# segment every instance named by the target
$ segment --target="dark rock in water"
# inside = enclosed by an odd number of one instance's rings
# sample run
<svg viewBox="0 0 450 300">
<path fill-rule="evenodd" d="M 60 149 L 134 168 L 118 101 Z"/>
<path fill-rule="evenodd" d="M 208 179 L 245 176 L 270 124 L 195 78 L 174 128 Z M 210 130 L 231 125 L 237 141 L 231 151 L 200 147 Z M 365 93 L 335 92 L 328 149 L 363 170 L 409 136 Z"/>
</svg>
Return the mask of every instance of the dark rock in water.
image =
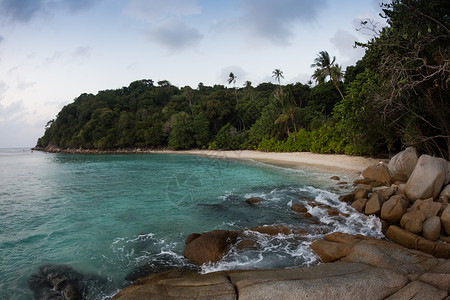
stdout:
<svg viewBox="0 0 450 300">
<path fill-rule="evenodd" d="M 186 239 L 185 242 L 185 244 L 188 244 L 197 238 L 201 236 L 201 234 L 197 233 L 191 233 L 193 234 L 189 234 Z"/>
<path fill-rule="evenodd" d="M 332 180 L 334 180 L 339 181 L 340 179 L 340 177 L 338 176 L 333 176 L 329 178 Z"/>
<path fill-rule="evenodd" d="M 198 265 L 208 262 L 215 262 L 221 259 L 226 253 L 231 245 L 236 241 L 238 233 L 233 231 L 219 230 L 214 230 L 214 231 L 202 233 L 201 236 L 196 238 L 186 245 L 184 251 L 184 256 L 190 260 L 194 263 Z"/>
<path fill-rule="evenodd" d="M 247 203 L 251 205 L 257 204 L 261 202 L 261 199 L 259 198 L 250 198 L 246 200 Z"/>
<path fill-rule="evenodd" d="M 40 267 L 39 271 L 31 276 L 28 282 L 28 286 L 33 292 L 35 299 L 64 299 L 77 300 L 86 298 L 86 287 L 83 281 L 83 275 L 67 266 L 54 264 L 49 264 Z"/>
<path fill-rule="evenodd" d="M 40 267 L 38 272 L 31 275 L 28 281 L 28 286 L 33 291 L 34 299 L 60 299 L 71 300 L 86 299 L 89 293 L 89 282 L 96 289 L 100 289 L 100 287 L 106 283 L 106 280 L 102 278 L 94 276 L 87 276 L 80 273 L 68 266 L 59 264 L 47 264 Z"/>
<path fill-rule="evenodd" d="M 179 271 L 183 271 L 198 270 L 200 269 L 193 266 L 181 266 L 169 265 L 165 262 L 155 261 L 146 265 L 140 266 L 135 269 L 130 273 L 126 275 L 125 280 L 130 282 L 138 280 L 138 279 L 146 277 L 153 274 L 176 270 Z"/>
<path fill-rule="evenodd" d="M 296 203 L 294 204 L 293 204 L 291 208 L 293 211 L 300 212 L 307 212 L 307 210 L 305 206 L 301 203 Z"/>
</svg>

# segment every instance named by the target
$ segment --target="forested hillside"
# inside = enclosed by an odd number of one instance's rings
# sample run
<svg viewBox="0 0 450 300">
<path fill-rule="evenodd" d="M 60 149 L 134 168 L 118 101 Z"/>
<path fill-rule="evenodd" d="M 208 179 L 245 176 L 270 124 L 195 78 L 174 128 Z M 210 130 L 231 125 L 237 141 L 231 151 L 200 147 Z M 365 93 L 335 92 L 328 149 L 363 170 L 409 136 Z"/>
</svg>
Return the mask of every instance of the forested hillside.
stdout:
<svg viewBox="0 0 450 300">
<path fill-rule="evenodd" d="M 443 0 L 399 0 L 383 6 L 384 14 L 389 26 L 379 30 L 369 21 L 361 23 L 361 29 L 370 32 L 375 36 L 367 43 L 358 45 L 367 49 L 364 58 L 344 71 L 327 51 L 321 51 L 311 62 L 315 85 L 295 84 L 283 84 L 283 71 L 277 68 L 273 72 L 274 81 L 253 86 L 251 82 L 237 82 L 235 74 L 231 73 L 228 82 L 210 87 L 199 83 L 197 88 L 173 86 L 167 81 L 138 80 L 121 89 L 101 91 L 96 95 L 82 94 L 60 111 L 56 119 L 49 122 L 43 137 L 38 140 L 37 147 L 44 148 L 50 145 L 61 148 L 106 149 L 143 148 L 162 148 L 183 149 L 198 148 L 221 149 L 257 149 L 265 151 L 309 151 L 321 153 L 343 153 L 357 155 L 373 155 L 397 150 L 406 145 L 416 146 L 419 151 L 450 158 L 450 101 L 449 97 L 450 71 L 450 16 L 450 2 Z"/>
</svg>

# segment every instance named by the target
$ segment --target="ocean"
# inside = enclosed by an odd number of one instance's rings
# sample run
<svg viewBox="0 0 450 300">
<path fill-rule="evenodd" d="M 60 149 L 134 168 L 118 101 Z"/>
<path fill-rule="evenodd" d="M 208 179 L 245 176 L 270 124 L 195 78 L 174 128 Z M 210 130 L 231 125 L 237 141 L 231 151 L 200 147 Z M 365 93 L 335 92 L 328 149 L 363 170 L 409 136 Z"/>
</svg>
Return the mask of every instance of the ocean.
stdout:
<svg viewBox="0 0 450 300">
<path fill-rule="evenodd" d="M 23 149 L 0 149 L 0 299 L 32 299 L 38 296 L 41 288 L 36 280 L 45 268 L 74 275 L 83 287 L 84 297 L 88 299 L 108 299 L 132 280 L 142 275 L 172 268 L 198 269 L 201 273 L 234 269 L 288 268 L 315 265 L 321 262 L 308 246 L 312 241 L 334 231 L 363 234 L 376 237 L 382 236 L 379 221 L 356 212 L 345 204 L 338 201 L 338 193 L 343 193 L 330 178 L 331 174 L 312 169 L 288 169 L 251 161 L 172 154 L 53 154 Z M 258 242 L 259 248 L 240 251 L 234 248 L 219 262 L 197 267 L 183 257 L 184 240 L 190 233 L 211 231 L 216 229 L 241 230 Z M 281 224 L 306 231 L 304 235 L 266 235 L 247 230 L 253 226 Z M 307 218 L 291 210 L 290 205 L 299 202 L 305 204 L 313 218 Z M 307 202 L 327 205 L 350 216 L 330 216 L 324 206 L 310 207 Z M 244 201 L 252 196 L 262 198 L 261 204 L 251 206 Z"/>
</svg>

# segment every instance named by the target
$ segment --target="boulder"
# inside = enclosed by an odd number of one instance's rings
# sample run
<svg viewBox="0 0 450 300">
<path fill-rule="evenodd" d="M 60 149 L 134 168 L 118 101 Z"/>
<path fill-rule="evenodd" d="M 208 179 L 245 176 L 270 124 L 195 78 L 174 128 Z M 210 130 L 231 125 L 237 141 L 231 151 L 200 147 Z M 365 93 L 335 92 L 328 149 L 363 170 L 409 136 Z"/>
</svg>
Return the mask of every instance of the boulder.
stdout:
<svg viewBox="0 0 450 300">
<path fill-rule="evenodd" d="M 387 300 L 413 299 L 427 299 L 432 300 L 445 299 L 447 295 L 446 291 L 436 288 L 435 287 L 420 281 L 413 281 L 401 289 L 397 292 L 386 299 Z"/>
<path fill-rule="evenodd" d="M 416 247 L 416 240 L 419 236 L 415 234 L 405 230 L 397 226 L 393 225 L 391 225 L 388 229 L 386 233 L 386 237 L 391 240 L 400 244 L 410 249 L 415 249 Z"/>
<path fill-rule="evenodd" d="M 368 200 L 369 199 L 359 199 L 355 201 L 354 201 L 351 206 L 353 207 L 351 208 L 353 208 L 359 212 L 361 212 L 363 211 Z"/>
<path fill-rule="evenodd" d="M 422 225 L 426 218 L 424 214 L 420 210 L 416 210 L 414 211 L 408 212 L 403 215 L 400 222 L 401 227 L 402 227 L 410 232 L 418 234 L 422 231 Z"/>
<path fill-rule="evenodd" d="M 422 236 L 428 240 L 433 241 L 434 241 L 439 237 L 441 229 L 441 222 L 439 217 L 435 216 L 433 216 L 426 220 L 423 224 L 422 232 Z"/>
<path fill-rule="evenodd" d="M 406 182 L 412 173 L 418 160 L 418 155 L 416 149 L 413 147 L 409 147 L 404 150 L 398 153 L 393 157 L 391 159 L 388 164 L 388 168 L 392 181 L 397 181 Z"/>
<path fill-rule="evenodd" d="M 296 203 L 292 205 L 291 209 L 296 212 L 307 212 L 307 210 L 305 206 L 301 203 Z"/>
<path fill-rule="evenodd" d="M 293 232 L 290 228 L 284 225 L 269 225 L 267 226 L 261 226 L 250 228 L 251 232 L 252 231 L 258 232 L 262 234 L 272 235 L 276 235 L 280 234 L 287 235 L 294 233 Z"/>
<path fill-rule="evenodd" d="M 442 158 L 438 158 L 423 154 L 419 159 L 414 169 L 405 186 L 405 193 L 409 199 L 413 202 L 418 199 L 435 198 L 439 195 L 442 187 L 446 180 L 448 165 L 446 160 Z"/>
<path fill-rule="evenodd" d="M 243 251 L 251 249 L 257 249 L 259 248 L 259 244 L 257 241 L 251 240 L 243 240 L 238 243 L 237 242 L 236 249 L 239 251 Z"/>
<path fill-rule="evenodd" d="M 198 265 L 209 262 L 215 262 L 221 259 L 225 255 L 228 250 L 229 246 L 235 242 L 237 238 L 237 232 L 232 231 L 220 230 L 214 230 L 214 231 L 203 233 L 198 237 L 194 239 L 185 245 L 184 254 L 185 257 L 193 262 Z"/>
<path fill-rule="evenodd" d="M 339 201 L 346 202 L 346 203 L 350 203 L 354 201 L 355 199 L 355 197 L 356 191 L 354 191 L 348 194 L 339 196 Z"/>
<path fill-rule="evenodd" d="M 197 238 L 201 236 L 201 234 L 197 233 L 193 233 L 189 235 L 188 235 L 186 239 L 185 240 L 185 244 L 188 244 Z"/>
<path fill-rule="evenodd" d="M 450 274 L 438 273 L 426 273 L 417 278 L 417 280 L 418 280 L 431 285 L 435 287 L 443 290 L 447 290 L 448 293 L 450 293 Z"/>
<path fill-rule="evenodd" d="M 388 168 L 385 164 L 381 163 L 380 163 L 369 166 L 362 173 L 363 177 L 367 178 L 384 183 L 386 185 L 390 185 L 391 180 Z"/>
<path fill-rule="evenodd" d="M 384 201 L 383 197 L 380 195 L 376 193 L 373 193 L 369 200 L 367 202 L 365 206 L 365 214 L 368 215 L 375 214 L 379 214 L 381 210 L 382 205 Z"/>
<path fill-rule="evenodd" d="M 446 208 L 443 212 L 440 218 L 442 225 L 444 229 L 448 236 L 449 234 L 450 236 L 450 205 L 446 207 Z"/>
<path fill-rule="evenodd" d="M 252 205 L 258 204 L 262 201 L 261 200 L 260 198 L 249 198 L 245 201 L 249 204 Z"/>
<path fill-rule="evenodd" d="M 422 211 L 427 219 L 433 216 L 436 216 L 440 209 L 442 205 L 442 203 L 433 201 L 433 198 L 430 198 L 423 201 L 418 205 L 418 209 Z"/>
<path fill-rule="evenodd" d="M 450 184 L 447 184 L 442 190 L 439 196 L 442 197 L 440 196 L 444 196 L 448 199 L 450 199 Z"/>
<path fill-rule="evenodd" d="M 356 190 L 355 197 L 354 195 L 355 200 L 366 198 L 368 197 L 370 190 L 363 188 L 359 188 Z"/>
<path fill-rule="evenodd" d="M 313 250 L 320 258 L 324 263 L 332 262 L 337 260 L 349 254 L 351 247 L 348 245 L 325 240 L 315 240 L 310 246 Z"/>
<path fill-rule="evenodd" d="M 397 187 L 395 187 L 391 186 L 391 187 L 382 188 L 377 190 L 376 192 L 385 198 L 386 200 L 397 192 Z"/>
<path fill-rule="evenodd" d="M 402 216 L 406 213 L 406 209 L 409 202 L 400 195 L 396 195 L 394 196 L 393 196 L 382 205 L 380 217 L 386 221 L 391 223 L 395 223 L 401 220 Z"/>
</svg>

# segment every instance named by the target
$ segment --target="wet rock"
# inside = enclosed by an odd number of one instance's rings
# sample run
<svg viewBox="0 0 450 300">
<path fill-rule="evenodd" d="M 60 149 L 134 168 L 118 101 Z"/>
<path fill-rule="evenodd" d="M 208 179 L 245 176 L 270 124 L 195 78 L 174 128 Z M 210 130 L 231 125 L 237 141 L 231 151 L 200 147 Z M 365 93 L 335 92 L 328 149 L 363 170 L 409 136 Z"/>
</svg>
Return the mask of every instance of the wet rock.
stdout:
<svg viewBox="0 0 450 300">
<path fill-rule="evenodd" d="M 400 195 L 395 195 L 390 198 L 385 202 L 383 203 L 380 215 L 380 217 L 388 222 L 393 223 L 399 222 L 404 214 L 406 213 L 407 205 L 410 203 Z"/>
<path fill-rule="evenodd" d="M 245 201 L 249 204 L 252 205 L 258 204 L 262 201 L 261 200 L 260 198 L 249 198 Z"/>
<path fill-rule="evenodd" d="M 291 229 L 289 227 L 282 225 L 271 225 L 267 226 L 261 226 L 250 228 L 251 231 L 259 232 L 260 233 L 270 235 L 275 235 L 279 234 L 288 235 L 293 233 Z"/>
<path fill-rule="evenodd" d="M 405 186 L 405 192 L 408 198 L 413 202 L 418 199 L 436 198 L 439 194 L 446 180 L 448 163 L 445 159 L 433 157 L 425 154 L 421 155 L 414 169 Z"/>
<path fill-rule="evenodd" d="M 351 206 L 356 210 L 359 212 L 365 211 L 364 210 L 365 206 L 368 200 L 369 199 L 359 199 L 355 201 L 354 201 Z"/>
<path fill-rule="evenodd" d="M 435 216 L 428 218 L 423 224 L 422 233 L 423 237 L 431 241 L 434 241 L 439 237 L 441 229 L 441 222 L 439 217 Z"/>
<path fill-rule="evenodd" d="M 355 197 L 356 191 L 354 191 L 348 194 L 339 196 L 339 200 L 343 202 L 350 203 L 354 201 L 355 199 Z"/>
<path fill-rule="evenodd" d="M 406 182 L 412 173 L 415 167 L 418 160 L 418 155 L 416 149 L 413 147 L 409 147 L 404 150 L 398 153 L 393 157 L 391 159 L 388 164 L 388 168 L 392 181 L 399 181 Z"/>
<path fill-rule="evenodd" d="M 390 185 L 391 180 L 388 168 L 385 164 L 381 163 L 380 163 L 369 166 L 362 173 L 363 177 L 372 179 L 372 180 L 381 182 L 385 185 Z"/>
<path fill-rule="evenodd" d="M 291 208 L 293 211 L 302 213 L 307 211 L 306 207 L 301 203 L 297 203 L 293 204 Z"/>
<path fill-rule="evenodd" d="M 221 259 L 225 255 L 229 248 L 229 246 L 235 242 L 237 238 L 237 233 L 233 231 L 219 230 L 214 230 L 214 231 L 202 233 L 201 236 L 196 238 L 189 243 L 185 245 L 184 254 L 185 257 L 193 262 L 198 265 L 208 262 L 215 262 Z"/>
<path fill-rule="evenodd" d="M 384 199 L 382 196 L 374 192 L 367 202 L 365 206 L 365 214 L 367 215 L 376 214 L 378 215 L 380 213 L 382 205 L 383 205 Z"/>
<path fill-rule="evenodd" d="M 332 180 L 334 180 L 339 181 L 340 179 L 340 177 L 338 176 L 333 176 L 329 178 Z"/>
<path fill-rule="evenodd" d="M 242 240 L 236 245 L 236 249 L 239 251 L 243 251 L 251 249 L 258 249 L 260 246 L 258 242 L 253 240 Z"/>
<path fill-rule="evenodd" d="M 191 233 L 193 234 L 189 234 L 185 240 L 185 244 L 188 244 L 197 238 L 201 236 L 201 234 L 197 233 Z"/>
<path fill-rule="evenodd" d="M 28 286 L 33 292 L 35 299 L 55 299 L 78 300 L 85 299 L 88 294 L 88 289 L 86 285 L 88 278 L 66 265 L 54 264 L 48 264 L 40 267 L 38 272 L 31 275 L 28 281 Z M 96 279 L 97 282 L 101 279 Z"/>
</svg>

